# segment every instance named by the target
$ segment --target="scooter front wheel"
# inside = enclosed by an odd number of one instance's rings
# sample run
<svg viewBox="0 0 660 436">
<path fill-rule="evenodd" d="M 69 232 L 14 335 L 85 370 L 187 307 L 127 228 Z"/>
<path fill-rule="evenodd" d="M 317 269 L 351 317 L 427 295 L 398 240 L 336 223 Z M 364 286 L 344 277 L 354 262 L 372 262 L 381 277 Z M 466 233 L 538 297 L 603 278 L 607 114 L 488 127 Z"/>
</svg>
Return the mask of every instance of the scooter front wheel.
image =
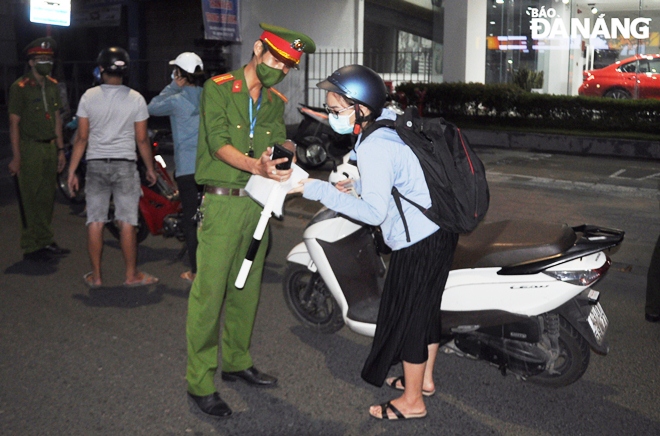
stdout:
<svg viewBox="0 0 660 436">
<path fill-rule="evenodd" d="M 307 328 L 323 333 L 330 334 L 336 332 L 342 328 L 344 324 L 340 307 L 329 291 L 325 283 L 318 273 L 313 273 L 304 265 L 290 263 L 285 273 L 283 284 L 284 297 L 289 308 L 301 324 Z"/>
</svg>

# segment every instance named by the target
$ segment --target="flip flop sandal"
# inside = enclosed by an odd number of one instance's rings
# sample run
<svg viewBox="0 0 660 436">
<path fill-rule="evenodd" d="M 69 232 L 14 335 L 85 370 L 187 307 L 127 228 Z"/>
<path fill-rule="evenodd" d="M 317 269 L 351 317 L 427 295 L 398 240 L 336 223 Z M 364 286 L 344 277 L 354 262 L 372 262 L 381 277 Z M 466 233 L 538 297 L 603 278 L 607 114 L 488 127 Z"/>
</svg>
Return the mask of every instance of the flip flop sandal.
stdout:
<svg viewBox="0 0 660 436">
<path fill-rule="evenodd" d="M 427 416 L 427 411 L 419 413 L 412 413 L 406 416 L 402 414 L 399 410 L 389 401 L 380 405 L 381 411 L 380 417 L 370 413 L 373 417 L 377 419 L 388 420 L 399 420 L 414 419 L 423 418 Z M 396 418 L 391 418 L 388 414 L 388 409 L 392 411 L 395 414 Z"/>
<path fill-rule="evenodd" d="M 132 283 L 125 282 L 124 281 L 123 286 L 128 287 L 136 287 L 150 285 L 159 283 L 159 279 L 154 276 L 150 274 L 142 272 L 142 279 L 136 282 L 130 282 Z"/>
<path fill-rule="evenodd" d="M 386 382 L 387 385 L 392 388 L 398 390 L 404 390 L 405 386 L 404 376 L 399 376 L 392 380 L 391 383 Z M 426 390 L 422 390 L 422 395 L 427 397 L 431 397 L 435 394 L 435 390 L 431 391 Z M 398 382 L 400 382 L 400 385 L 398 385 Z"/>
<path fill-rule="evenodd" d="M 102 286 L 102 284 L 95 284 L 94 281 L 93 276 L 93 272 L 87 272 L 83 277 L 83 279 L 86 285 L 91 289 L 93 289 L 98 288 Z"/>
</svg>

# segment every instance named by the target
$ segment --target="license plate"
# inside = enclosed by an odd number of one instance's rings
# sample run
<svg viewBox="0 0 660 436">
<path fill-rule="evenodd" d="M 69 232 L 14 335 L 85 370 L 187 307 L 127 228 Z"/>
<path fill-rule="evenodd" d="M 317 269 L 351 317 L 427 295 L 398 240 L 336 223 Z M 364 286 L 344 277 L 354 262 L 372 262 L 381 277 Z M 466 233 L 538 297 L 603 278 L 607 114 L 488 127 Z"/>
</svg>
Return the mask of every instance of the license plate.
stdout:
<svg viewBox="0 0 660 436">
<path fill-rule="evenodd" d="M 602 308 L 603 307 L 599 304 L 594 305 L 588 317 L 588 322 L 594 334 L 598 344 L 601 344 L 604 339 L 606 331 L 608 327 L 609 322 L 605 313 Z"/>
</svg>

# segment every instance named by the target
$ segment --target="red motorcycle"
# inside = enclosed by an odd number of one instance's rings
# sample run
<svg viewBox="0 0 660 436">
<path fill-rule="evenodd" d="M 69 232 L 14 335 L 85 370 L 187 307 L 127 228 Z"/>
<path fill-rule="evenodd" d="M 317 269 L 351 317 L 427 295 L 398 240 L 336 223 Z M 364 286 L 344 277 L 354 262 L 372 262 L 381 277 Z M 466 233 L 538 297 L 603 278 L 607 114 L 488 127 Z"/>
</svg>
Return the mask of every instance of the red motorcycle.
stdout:
<svg viewBox="0 0 660 436">
<path fill-rule="evenodd" d="M 182 209 L 179 197 L 179 193 L 175 183 L 167 172 L 165 163 L 160 155 L 155 155 L 154 169 L 157 175 L 157 182 L 150 187 L 146 178 L 146 168 L 140 159 L 138 163 L 138 169 L 140 174 L 142 194 L 139 203 L 137 234 L 137 243 L 143 242 L 149 234 L 167 237 L 175 237 L 182 242 L 185 238 L 181 225 L 182 217 Z M 108 221 L 105 226 L 115 238 L 119 239 L 120 230 L 116 225 L 114 219 L 114 209 L 111 205 Z"/>
</svg>

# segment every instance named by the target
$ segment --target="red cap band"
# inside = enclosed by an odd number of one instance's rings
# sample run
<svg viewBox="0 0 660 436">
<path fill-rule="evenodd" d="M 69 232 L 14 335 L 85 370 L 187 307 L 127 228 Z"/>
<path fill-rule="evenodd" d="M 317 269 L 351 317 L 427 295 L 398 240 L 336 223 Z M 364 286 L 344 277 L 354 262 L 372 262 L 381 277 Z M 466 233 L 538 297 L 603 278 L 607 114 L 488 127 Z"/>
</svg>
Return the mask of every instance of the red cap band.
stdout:
<svg viewBox="0 0 660 436">
<path fill-rule="evenodd" d="M 303 52 L 302 45 L 290 42 L 268 31 L 264 31 L 261 36 L 260 39 L 264 41 L 281 61 L 287 63 L 292 63 L 295 65 L 299 64 Z"/>
<path fill-rule="evenodd" d="M 55 51 L 51 48 L 43 48 L 39 46 L 28 49 L 27 52 L 28 56 L 39 55 L 53 55 Z"/>
</svg>

